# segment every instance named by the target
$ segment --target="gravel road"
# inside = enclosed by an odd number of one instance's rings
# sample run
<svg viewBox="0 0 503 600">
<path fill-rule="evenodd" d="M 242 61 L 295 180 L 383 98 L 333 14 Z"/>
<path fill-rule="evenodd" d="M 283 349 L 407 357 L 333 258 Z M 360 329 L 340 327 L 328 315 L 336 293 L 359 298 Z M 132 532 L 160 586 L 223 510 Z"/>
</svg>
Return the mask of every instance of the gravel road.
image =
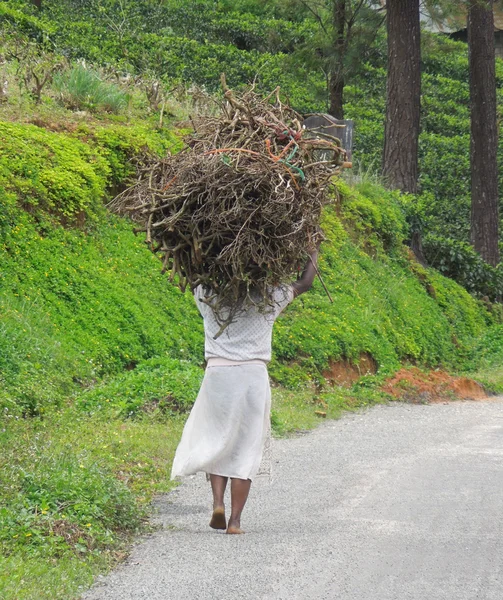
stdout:
<svg viewBox="0 0 503 600">
<path fill-rule="evenodd" d="M 324 423 L 314 432 L 274 443 L 275 481 L 271 486 L 259 482 L 253 485 L 242 522 L 246 535 L 232 537 L 209 529 L 210 491 L 204 477 L 194 477 L 156 503 L 156 519 L 164 528 L 138 544 L 126 562 L 106 578 L 102 578 L 83 598 L 92 600 L 503 600 L 503 397 L 489 401 L 426 405 L 385 405 Z"/>
</svg>

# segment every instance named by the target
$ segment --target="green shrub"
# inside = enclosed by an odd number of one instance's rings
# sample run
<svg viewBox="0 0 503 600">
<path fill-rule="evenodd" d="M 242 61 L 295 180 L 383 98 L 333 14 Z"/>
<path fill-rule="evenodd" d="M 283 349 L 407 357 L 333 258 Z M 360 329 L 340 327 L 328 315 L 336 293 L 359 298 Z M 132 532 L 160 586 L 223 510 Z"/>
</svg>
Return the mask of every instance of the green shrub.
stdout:
<svg viewBox="0 0 503 600">
<path fill-rule="evenodd" d="M 330 242 L 323 244 L 320 262 L 321 273 L 335 303 L 330 304 L 320 284 L 316 281 L 312 291 L 292 304 L 275 324 L 275 356 L 281 363 L 289 365 L 300 360 L 305 370 L 315 379 L 334 360 L 344 358 L 358 362 L 361 353 L 370 354 L 377 363 L 380 376 L 393 372 L 403 360 L 408 360 L 434 366 L 442 365 L 452 368 L 461 364 L 473 342 L 485 329 L 489 314 L 466 291 L 454 282 L 442 277 L 432 270 L 419 274 L 411 269 L 411 264 L 398 249 L 388 256 L 374 244 L 382 243 L 376 235 L 371 255 L 365 251 L 366 235 L 358 236 L 355 241 L 344 229 L 339 218 L 332 208 L 324 216 L 324 230 Z M 398 199 L 383 192 L 383 198 L 395 202 L 395 208 L 390 207 L 390 214 L 395 214 L 396 223 L 404 224 L 404 217 L 398 205 Z M 289 385 L 290 376 L 274 365 L 274 376 L 277 381 Z M 377 204 L 367 215 L 380 210 Z M 364 196 L 366 203 L 372 204 L 372 198 Z"/>
<path fill-rule="evenodd" d="M 120 185 L 133 171 L 131 158 L 144 152 L 165 153 L 180 146 L 180 140 L 171 132 L 156 133 L 146 126 L 81 126 L 72 135 L 53 133 L 31 125 L 0 123 L 0 252 L 2 267 L 0 273 L 0 407 L 10 413 L 27 415 L 42 414 L 51 406 L 58 404 L 88 382 L 155 355 L 172 355 L 189 359 L 201 356 L 200 325 L 198 321 L 187 329 L 186 324 L 195 318 L 196 310 L 188 295 L 184 297 L 161 276 L 158 261 L 132 233 L 132 223 L 107 217 L 102 205 L 107 187 Z M 85 231 L 58 227 L 59 222 L 82 225 L 86 221 Z M 93 236 L 89 235 L 89 223 L 94 223 Z"/>
<path fill-rule="evenodd" d="M 111 410 L 119 417 L 128 417 L 144 413 L 155 413 L 166 416 L 181 412 L 187 412 L 192 407 L 201 383 L 203 374 L 203 369 L 185 360 L 161 358 L 155 358 L 141 362 L 135 369 L 116 376 L 107 381 L 88 390 L 81 394 L 78 401 L 78 406 L 86 411 Z"/>
<path fill-rule="evenodd" d="M 43 45 L 47 43 L 50 38 L 57 30 L 57 26 L 53 23 L 45 22 L 35 16 L 33 4 L 26 2 L 11 3 L 19 5 L 16 7 L 12 7 L 3 2 L 0 5 L 0 25 L 6 32 L 10 34 L 14 33 L 28 35 L 32 39 Z"/>
<path fill-rule="evenodd" d="M 479 337 L 473 348 L 471 357 L 473 362 L 470 366 L 471 370 L 483 368 L 486 369 L 497 368 L 501 369 L 503 366 L 503 326 L 500 322 L 487 330 L 483 335 Z"/>
<path fill-rule="evenodd" d="M 478 296 L 484 296 L 493 301 L 497 301 L 503 299 L 503 268 L 499 266 L 495 268 L 486 263 L 476 251 L 468 243 L 438 236 L 429 235 L 424 238 L 423 245 L 425 256 L 429 264 L 447 277 L 453 279 L 470 292 Z"/>
<path fill-rule="evenodd" d="M 356 233 L 358 238 L 366 249 L 374 253 L 381 251 L 388 253 L 394 249 L 399 248 L 408 235 L 408 229 L 401 205 L 401 193 L 385 190 L 382 186 L 370 181 L 355 184 L 352 189 L 343 182 L 337 182 L 337 193 L 340 199 L 340 213 L 347 228 Z"/>
<path fill-rule="evenodd" d="M 162 157 L 169 153 L 174 153 L 180 150 L 184 146 L 181 138 L 168 128 L 160 131 L 153 131 L 151 126 L 144 123 L 138 123 L 133 126 L 127 125 L 88 126 L 83 124 L 74 132 L 77 137 L 85 140 L 101 156 L 106 159 L 111 171 L 110 173 L 109 186 L 114 190 L 122 188 L 127 184 L 128 178 L 136 173 L 135 163 L 134 159 L 143 154 L 154 154 Z"/>
<path fill-rule="evenodd" d="M 128 107 L 130 96 L 114 84 L 103 81 L 98 73 L 81 65 L 77 65 L 68 71 L 60 73 L 54 76 L 53 87 L 59 92 L 61 100 L 66 107 L 73 109 L 87 109 L 93 111 L 100 110 L 117 114 Z"/>
<path fill-rule="evenodd" d="M 0 121 L 0 200 L 2 207 L 0 214 L 0 235 L 13 227 L 18 216 L 15 210 L 16 204 L 43 221 L 49 216 L 68 225 L 86 221 L 95 222 L 103 216 L 103 203 L 108 188 L 116 188 L 124 183 L 126 178 L 134 172 L 133 158 L 142 153 L 163 155 L 181 148 L 182 142 L 176 134 L 168 129 L 157 132 L 146 124 L 98 126 L 94 124 L 82 124 L 71 134 L 55 133 L 33 125 Z"/>
</svg>

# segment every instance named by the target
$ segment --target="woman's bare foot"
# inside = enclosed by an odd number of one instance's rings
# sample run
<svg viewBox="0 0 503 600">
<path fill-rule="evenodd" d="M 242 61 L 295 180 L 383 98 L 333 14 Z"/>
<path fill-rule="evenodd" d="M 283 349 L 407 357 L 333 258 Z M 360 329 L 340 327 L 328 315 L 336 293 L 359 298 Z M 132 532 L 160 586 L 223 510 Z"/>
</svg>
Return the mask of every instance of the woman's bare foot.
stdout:
<svg viewBox="0 0 503 600">
<path fill-rule="evenodd" d="M 236 521 L 229 521 L 229 524 L 227 528 L 227 534 L 242 534 L 246 533 L 240 528 L 240 522 Z"/>
<path fill-rule="evenodd" d="M 226 533 L 229 534 L 244 534 L 245 532 L 241 529 L 237 527 L 228 527 Z"/>
<path fill-rule="evenodd" d="M 225 515 L 225 509 L 222 505 L 222 507 L 218 507 L 214 508 L 211 520 L 209 524 L 211 528 L 219 530 L 225 530 L 227 527 Z"/>
</svg>

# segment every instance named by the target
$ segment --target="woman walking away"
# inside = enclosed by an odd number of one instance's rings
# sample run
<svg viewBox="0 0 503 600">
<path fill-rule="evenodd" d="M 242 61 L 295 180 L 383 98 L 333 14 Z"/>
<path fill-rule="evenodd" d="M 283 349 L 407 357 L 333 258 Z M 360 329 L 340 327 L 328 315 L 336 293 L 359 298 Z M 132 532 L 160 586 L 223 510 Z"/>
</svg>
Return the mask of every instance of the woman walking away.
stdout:
<svg viewBox="0 0 503 600">
<path fill-rule="evenodd" d="M 198 286 L 194 291 L 195 299 L 204 321 L 206 370 L 202 385 L 186 424 L 174 459 L 171 478 L 205 472 L 209 477 L 213 494 L 213 512 L 210 523 L 211 528 L 226 530 L 228 534 L 241 534 L 241 514 L 247 500 L 251 484 L 259 469 L 266 440 L 270 432 L 270 418 L 271 396 L 267 368 L 271 355 L 272 328 L 275 320 L 284 308 L 297 296 L 309 290 L 316 274 L 317 250 L 311 254 L 300 278 L 291 284 L 275 288 L 270 294 L 271 306 L 269 311 L 259 311 L 254 304 L 242 306 L 220 336 L 221 323 L 211 307 L 211 298 L 207 298 L 203 286 Z M 231 513 L 228 524 L 225 517 L 224 496 L 229 477 L 231 481 Z"/>
</svg>

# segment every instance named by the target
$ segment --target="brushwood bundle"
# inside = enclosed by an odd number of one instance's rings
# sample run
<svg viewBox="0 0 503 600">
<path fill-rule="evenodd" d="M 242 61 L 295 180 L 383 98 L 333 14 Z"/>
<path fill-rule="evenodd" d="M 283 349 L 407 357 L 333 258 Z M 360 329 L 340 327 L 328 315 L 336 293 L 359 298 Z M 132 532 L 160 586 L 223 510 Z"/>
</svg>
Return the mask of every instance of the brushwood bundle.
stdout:
<svg viewBox="0 0 503 600">
<path fill-rule="evenodd" d="M 193 132 L 185 139 L 186 147 L 180 153 L 145 164 L 138 182 L 112 201 L 112 208 L 122 214 L 128 214 L 141 225 L 137 230 L 146 232 L 146 241 L 163 262 L 163 269 L 183 291 L 188 286 L 192 289 L 201 284 L 209 291 L 208 299 L 223 322 L 228 322 L 235 307 L 248 300 L 265 307 L 269 304 L 268 290 L 290 279 L 305 262 L 308 254 L 323 237 L 320 227 L 321 210 L 328 201 L 327 189 L 331 176 L 342 166 L 345 156 L 338 139 L 323 133 L 315 137 L 302 127 L 302 117 L 280 101 L 279 88 L 265 99 L 250 88 L 239 97 L 227 88 L 223 78 L 224 96 L 218 116 L 193 118 Z"/>
</svg>

